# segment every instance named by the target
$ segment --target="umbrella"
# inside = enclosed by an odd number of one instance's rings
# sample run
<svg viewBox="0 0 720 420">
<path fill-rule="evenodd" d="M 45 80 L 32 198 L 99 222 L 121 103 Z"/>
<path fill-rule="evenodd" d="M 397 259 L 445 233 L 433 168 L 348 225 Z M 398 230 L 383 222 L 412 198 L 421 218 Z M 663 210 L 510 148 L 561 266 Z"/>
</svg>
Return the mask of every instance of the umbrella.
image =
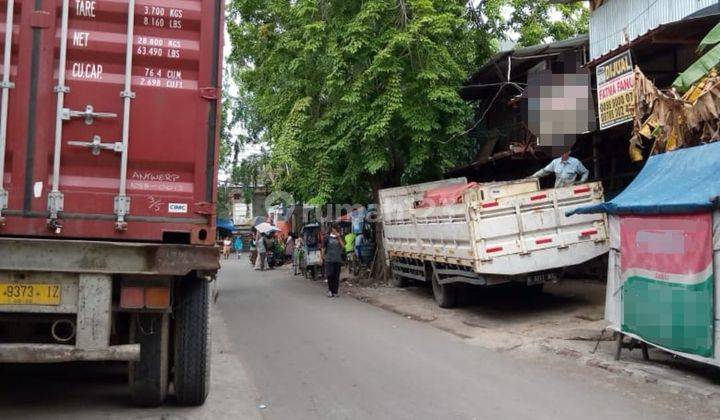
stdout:
<svg viewBox="0 0 720 420">
<path fill-rule="evenodd" d="M 256 230 L 261 233 L 266 233 L 280 230 L 274 226 L 273 226 L 266 222 L 256 225 L 255 228 Z"/>
</svg>

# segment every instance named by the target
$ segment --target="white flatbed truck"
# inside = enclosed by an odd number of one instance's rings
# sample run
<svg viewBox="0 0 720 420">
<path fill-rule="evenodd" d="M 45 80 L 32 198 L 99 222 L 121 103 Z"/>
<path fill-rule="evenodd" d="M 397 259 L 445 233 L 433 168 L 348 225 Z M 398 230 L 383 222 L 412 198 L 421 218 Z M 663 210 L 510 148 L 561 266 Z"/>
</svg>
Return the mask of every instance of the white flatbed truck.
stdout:
<svg viewBox="0 0 720 420">
<path fill-rule="evenodd" d="M 537 179 L 482 184 L 468 183 L 464 177 L 447 180 L 380 190 L 379 196 L 386 260 L 396 285 L 402 286 L 409 280 L 432 282 L 435 300 L 441 307 L 452 307 L 457 303 L 458 283 L 488 286 L 518 281 L 539 292 L 547 281 L 555 280 L 562 269 L 583 263 L 606 254 L 609 248 L 606 216 L 599 214 L 566 217 L 566 212 L 576 207 L 602 202 L 604 198 L 601 183 L 595 182 L 554 189 L 540 190 Z"/>
</svg>

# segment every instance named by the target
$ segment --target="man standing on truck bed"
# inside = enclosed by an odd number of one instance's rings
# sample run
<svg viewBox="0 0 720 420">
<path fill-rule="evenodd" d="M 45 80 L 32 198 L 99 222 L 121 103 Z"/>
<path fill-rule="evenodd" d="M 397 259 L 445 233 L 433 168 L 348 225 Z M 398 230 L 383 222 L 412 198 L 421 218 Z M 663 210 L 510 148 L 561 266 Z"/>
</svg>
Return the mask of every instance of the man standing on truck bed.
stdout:
<svg viewBox="0 0 720 420">
<path fill-rule="evenodd" d="M 587 181 L 590 172 L 585 167 L 578 159 L 570 156 L 570 152 L 566 151 L 561 156 L 551 161 L 547 166 L 533 174 L 532 177 L 540 178 L 554 173 L 556 177 L 555 184 L 555 188 L 560 188 L 569 186 L 574 184 L 579 174 L 580 176 L 579 184 Z"/>
</svg>

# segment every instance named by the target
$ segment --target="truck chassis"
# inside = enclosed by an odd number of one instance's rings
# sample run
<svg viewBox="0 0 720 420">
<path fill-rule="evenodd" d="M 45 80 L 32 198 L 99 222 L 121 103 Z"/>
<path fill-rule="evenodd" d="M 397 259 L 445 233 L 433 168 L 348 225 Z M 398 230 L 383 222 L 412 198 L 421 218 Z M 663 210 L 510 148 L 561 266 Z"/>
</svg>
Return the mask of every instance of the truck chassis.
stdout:
<svg viewBox="0 0 720 420">
<path fill-rule="evenodd" d="M 0 294 L 13 294 L 0 305 L 0 363 L 48 363 L 86 361 L 123 361 L 129 363 L 129 381 L 131 398 L 137 405 L 154 406 L 164 403 L 170 381 L 174 382 L 177 401 L 185 405 L 198 405 L 204 403 L 209 387 L 209 318 L 210 296 L 209 285 L 219 268 L 218 251 L 215 247 L 149 243 L 127 243 L 48 239 L 0 238 Z M 37 290 L 54 290 L 56 301 L 38 303 L 33 300 L 33 286 Z M 149 301 L 151 292 L 161 298 Z"/>
</svg>

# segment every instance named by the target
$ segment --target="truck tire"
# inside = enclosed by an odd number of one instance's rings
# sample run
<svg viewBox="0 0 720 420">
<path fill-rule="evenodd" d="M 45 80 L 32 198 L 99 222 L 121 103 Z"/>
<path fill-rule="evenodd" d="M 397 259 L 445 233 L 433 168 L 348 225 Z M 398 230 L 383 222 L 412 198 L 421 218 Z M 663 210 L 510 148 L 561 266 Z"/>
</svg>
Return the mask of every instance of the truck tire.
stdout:
<svg viewBox="0 0 720 420">
<path fill-rule="evenodd" d="M 542 295 L 544 287 L 544 283 L 539 283 L 541 284 L 527 285 L 525 286 L 524 291 L 525 295 L 529 297 L 537 297 L 541 295 Z"/>
<path fill-rule="evenodd" d="M 393 287 L 400 288 L 404 288 L 408 286 L 408 279 L 404 277 L 394 273 L 392 273 L 391 278 L 391 282 L 390 282 Z"/>
<path fill-rule="evenodd" d="M 176 297 L 174 331 L 174 388 L 177 401 L 180 405 L 191 406 L 198 406 L 204 403 L 209 392 L 210 380 L 210 355 L 211 351 L 210 336 L 210 319 L 209 282 L 203 279 L 193 278 L 186 278 L 181 280 L 176 289 Z"/>
<path fill-rule="evenodd" d="M 437 304 L 442 308 L 454 308 L 457 304 L 457 286 L 454 284 L 440 284 L 437 279 L 437 275 L 433 273 L 431 282 L 433 291 L 434 298 Z"/>
<path fill-rule="evenodd" d="M 145 407 L 156 407 L 162 405 L 166 398 L 168 386 L 168 366 L 169 314 L 132 314 L 130 325 L 130 343 L 140 344 L 140 361 L 129 363 L 129 383 L 131 400 L 134 404 Z"/>
</svg>

